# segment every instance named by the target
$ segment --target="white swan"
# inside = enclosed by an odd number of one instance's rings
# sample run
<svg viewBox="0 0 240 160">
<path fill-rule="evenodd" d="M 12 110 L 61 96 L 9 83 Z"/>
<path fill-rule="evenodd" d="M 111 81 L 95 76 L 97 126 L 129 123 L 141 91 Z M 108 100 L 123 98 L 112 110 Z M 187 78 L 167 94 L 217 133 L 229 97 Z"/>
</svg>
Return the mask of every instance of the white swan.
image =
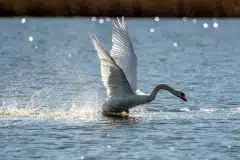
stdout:
<svg viewBox="0 0 240 160">
<path fill-rule="evenodd" d="M 109 97 L 102 105 L 102 113 L 105 115 L 112 115 L 124 113 L 129 113 L 129 109 L 142 104 L 148 103 L 154 100 L 159 90 L 166 90 L 185 101 L 187 101 L 184 93 L 180 91 L 176 90 L 165 84 L 160 84 L 156 86 L 150 94 L 146 94 L 137 89 L 137 58 L 134 51 L 130 38 L 127 31 L 126 24 L 123 17 L 121 21 L 119 18 L 113 21 L 113 29 L 112 42 L 113 44 L 111 52 L 109 53 L 103 48 L 95 35 L 90 37 L 92 41 L 93 45 L 96 50 L 100 60 L 102 80 L 107 90 L 107 96 Z"/>
</svg>

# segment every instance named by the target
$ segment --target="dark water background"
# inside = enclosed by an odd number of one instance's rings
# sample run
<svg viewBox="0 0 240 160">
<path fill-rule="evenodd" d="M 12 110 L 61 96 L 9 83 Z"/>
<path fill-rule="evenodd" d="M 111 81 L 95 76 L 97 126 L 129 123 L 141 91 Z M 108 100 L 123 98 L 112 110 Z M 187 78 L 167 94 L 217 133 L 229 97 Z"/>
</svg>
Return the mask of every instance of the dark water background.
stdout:
<svg viewBox="0 0 240 160">
<path fill-rule="evenodd" d="M 106 98 L 106 91 L 101 81 L 99 61 L 87 33 L 96 33 L 102 43 L 107 49 L 111 49 L 111 23 L 106 21 L 102 24 L 86 19 L 77 18 L 69 19 L 36 19 L 30 18 L 23 24 L 19 18 L 12 19 L 0 19 L 0 155 L 1 159 L 56 159 L 60 160 L 75 159 L 180 159 L 220 159 L 225 160 L 240 159 L 240 44 L 239 19 L 223 19 L 217 20 L 219 27 L 214 29 L 212 19 L 198 19 L 197 23 L 193 23 L 191 18 L 184 22 L 180 19 L 160 19 L 159 23 L 151 19 L 127 19 L 128 27 L 138 59 L 138 87 L 145 92 L 150 92 L 158 83 L 166 83 L 175 88 L 184 91 L 189 101 L 185 103 L 167 92 L 161 92 L 152 103 L 134 108 L 131 113 L 137 119 L 121 120 L 116 120 L 103 117 L 98 113 L 102 101 Z M 203 28 L 203 23 L 208 23 L 208 28 Z M 154 28 L 155 32 L 150 32 L 150 28 Z M 29 37 L 33 37 L 33 41 L 29 41 Z"/>
</svg>

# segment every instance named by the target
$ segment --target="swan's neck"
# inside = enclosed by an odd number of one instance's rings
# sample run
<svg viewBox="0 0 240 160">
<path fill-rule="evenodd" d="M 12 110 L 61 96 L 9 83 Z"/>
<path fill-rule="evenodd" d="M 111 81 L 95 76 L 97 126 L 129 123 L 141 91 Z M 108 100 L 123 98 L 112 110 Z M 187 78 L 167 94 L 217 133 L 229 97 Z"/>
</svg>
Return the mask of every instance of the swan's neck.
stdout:
<svg viewBox="0 0 240 160">
<path fill-rule="evenodd" d="M 139 105 L 148 103 L 154 100 L 157 94 L 160 90 L 166 90 L 173 94 L 174 95 L 178 97 L 177 93 L 178 92 L 169 86 L 165 84 L 160 84 L 156 86 L 153 90 L 150 95 L 139 95 L 135 96 L 134 101 L 134 105 Z"/>
<path fill-rule="evenodd" d="M 173 95 L 177 96 L 177 91 L 166 84 L 160 84 L 156 86 L 151 93 L 149 97 L 151 100 L 151 101 L 154 100 L 157 94 L 160 90 L 166 90 L 173 94 Z"/>
</svg>

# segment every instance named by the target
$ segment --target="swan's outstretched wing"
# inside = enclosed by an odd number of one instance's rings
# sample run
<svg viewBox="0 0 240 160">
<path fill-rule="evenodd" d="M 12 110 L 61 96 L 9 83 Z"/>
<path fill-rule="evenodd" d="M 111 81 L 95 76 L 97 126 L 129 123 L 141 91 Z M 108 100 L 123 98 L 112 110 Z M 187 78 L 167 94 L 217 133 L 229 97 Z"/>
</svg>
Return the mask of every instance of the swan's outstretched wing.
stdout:
<svg viewBox="0 0 240 160">
<path fill-rule="evenodd" d="M 118 17 L 116 21 L 115 19 L 113 22 L 113 29 L 112 42 L 113 44 L 112 49 L 110 53 L 111 56 L 116 62 L 123 70 L 128 80 L 133 91 L 136 92 L 137 88 L 137 58 L 133 48 L 132 43 L 127 31 L 126 24 L 123 17 L 121 21 Z"/>
<path fill-rule="evenodd" d="M 116 96 L 123 97 L 124 95 L 133 94 L 133 92 L 129 83 L 122 69 L 118 66 L 114 60 L 110 55 L 101 45 L 96 36 L 90 36 L 95 49 L 96 49 L 98 55 L 100 60 L 101 68 L 101 72 L 102 80 L 104 85 L 107 89 L 107 93 L 108 97 L 112 96 Z"/>
</svg>

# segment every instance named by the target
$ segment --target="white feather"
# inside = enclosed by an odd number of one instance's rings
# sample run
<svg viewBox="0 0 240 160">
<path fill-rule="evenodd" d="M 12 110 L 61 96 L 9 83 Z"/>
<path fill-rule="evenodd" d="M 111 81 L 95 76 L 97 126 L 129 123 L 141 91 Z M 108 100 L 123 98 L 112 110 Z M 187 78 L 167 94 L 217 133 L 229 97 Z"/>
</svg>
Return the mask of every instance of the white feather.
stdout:
<svg viewBox="0 0 240 160">
<path fill-rule="evenodd" d="M 116 18 L 118 19 L 113 21 L 113 30 L 112 41 L 113 45 L 110 54 L 116 62 L 123 70 L 134 93 L 137 89 L 137 58 L 133 48 L 131 40 L 128 34 L 128 33 L 125 21 L 123 16 L 122 21 L 118 18 Z"/>
<path fill-rule="evenodd" d="M 90 37 L 99 57 L 101 66 L 101 74 L 104 85 L 107 89 L 107 93 L 108 97 L 114 96 L 123 97 L 130 94 L 133 94 L 133 92 L 127 79 L 126 78 L 124 73 L 122 69 L 118 66 L 114 60 L 110 55 L 101 45 L 96 36 L 90 36 Z"/>
<path fill-rule="evenodd" d="M 137 88 L 136 94 L 139 95 L 150 95 L 148 94 L 147 94 L 138 89 Z"/>
</svg>

